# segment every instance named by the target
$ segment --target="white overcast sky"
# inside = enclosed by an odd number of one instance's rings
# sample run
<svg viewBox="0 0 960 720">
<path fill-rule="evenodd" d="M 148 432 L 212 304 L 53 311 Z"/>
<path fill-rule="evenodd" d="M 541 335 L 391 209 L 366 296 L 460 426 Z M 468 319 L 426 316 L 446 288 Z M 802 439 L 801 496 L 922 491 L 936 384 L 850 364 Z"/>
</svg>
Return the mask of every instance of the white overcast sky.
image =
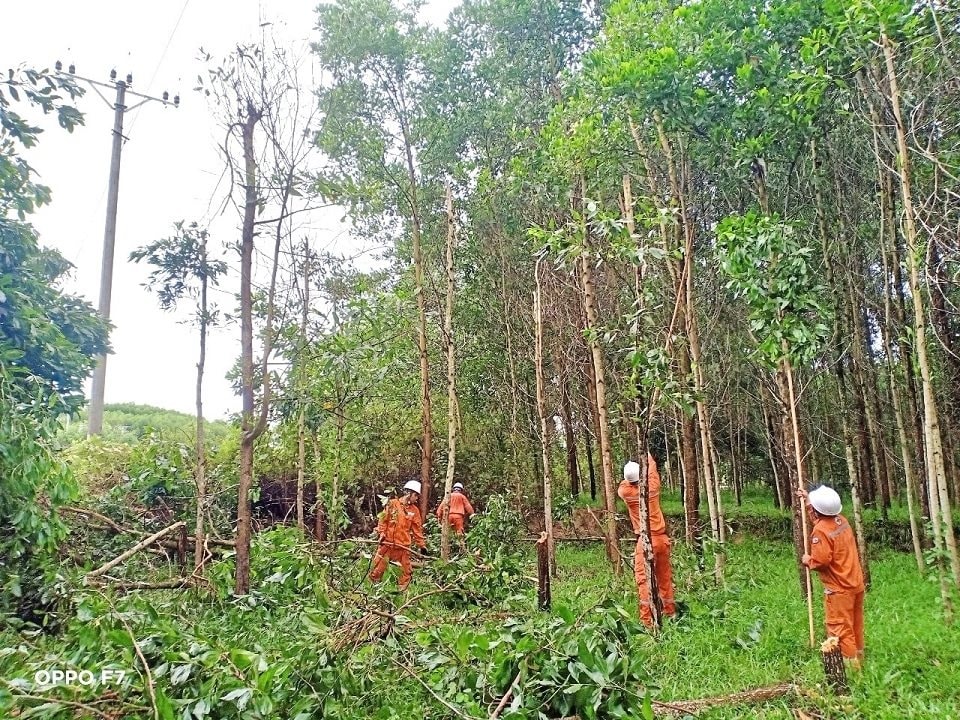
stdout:
<svg viewBox="0 0 960 720">
<path fill-rule="evenodd" d="M 219 58 L 239 44 L 259 39 L 263 22 L 270 22 L 276 41 L 301 52 L 315 35 L 315 0 L 163 0 L 155 3 L 108 0 L 36 0 L 24 3 L 3 2 L 4 39 L 0 49 L 0 70 L 15 66 L 52 67 L 56 59 L 75 64 L 78 74 L 106 81 L 113 67 L 121 77 L 133 73 L 133 90 L 159 96 L 165 89 L 182 97 L 179 110 L 152 102 L 126 114 L 121 171 L 111 319 L 115 326 L 107 368 L 106 403 L 135 402 L 193 413 L 197 342 L 195 329 L 178 323 L 179 316 L 159 311 L 154 297 L 142 287 L 148 269 L 126 261 L 132 249 L 169 234 L 176 219 L 210 221 L 214 241 L 235 240 L 237 221 L 232 211 L 214 219 L 224 190 L 215 190 L 224 167 L 216 148 L 221 135 L 203 97 L 191 90 L 205 67 L 197 58 L 200 47 Z M 86 122 L 71 135 L 53 125 L 25 156 L 53 192 L 53 202 L 31 217 L 43 244 L 60 250 L 76 267 L 66 288 L 87 298 L 96 307 L 99 287 L 113 112 L 90 88 L 79 103 Z M 239 401 L 223 378 L 239 352 L 239 329 L 236 325 L 217 331 L 209 343 L 205 387 L 205 414 L 213 419 L 239 411 Z M 338 223 L 339 213 L 327 211 L 306 221 L 316 246 L 351 255 L 361 250 Z M 424 19 L 439 25 L 459 0 L 432 0 L 424 11 Z M 234 294 L 237 282 L 235 274 L 224 282 L 223 289 Z M 233 299 L 221 293 L 220 302 L 229 310 Z"/>
</svg>

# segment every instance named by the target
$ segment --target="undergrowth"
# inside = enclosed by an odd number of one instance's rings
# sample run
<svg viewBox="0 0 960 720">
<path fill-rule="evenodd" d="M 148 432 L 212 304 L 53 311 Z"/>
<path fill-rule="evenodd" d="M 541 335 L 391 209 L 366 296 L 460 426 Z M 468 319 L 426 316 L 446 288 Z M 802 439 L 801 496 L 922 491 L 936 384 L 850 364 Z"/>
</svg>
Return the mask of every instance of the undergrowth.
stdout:
<svg viewBox="0 0 960 720">
<path fill-rule="evenodd" d="M 120 594 L 91 588 L 78 589 L 58 634 L 8 622 L 0 632 L 0 717 L 35 718 L 345 718 L 486 718 L 506 695 L 500 718 L 583 718 L 650 717 L 651 703 L 724 694 L 786 681 L 802 687 L 805 692 L 755 707 L 724 707 L 700 714 L 704 718 L 792 718 L 797 707 L 813 718 L 960 718 L 960 630 L 944 625 L 936 585 L 918 577 L 911 556 L 878 550 L 873 557 L 873 586 L 867 597 L 867 666 L 846 697 L 837 698 L 825 689 L 818 651 L 808 648 L 806 614 L 789 545 L 749 540 L 729 545 L 725 586 L 698 571 L 696 558 L 679 542 L 674 553 L 677 594 L 684 612 L 655 638 L 636 621 L 636 601 L 628 566 L 622 579 L 611 576 L 600 545 L 559 544 L 553 611 L 536 611 L 532 555 L 509 543 L 499 555 L 489 547 L 462 555 L 448 566 L 436 560 L 416 569 L 412 586 L 404 593 L 396 592 L 395 577 L 374 588 L 365 581 L 373 545 L 345 541 L 329 552 L 301 539 L 294 529 L 282 528 L 257 535 L 253 553 L 254 593 L 239 599 L 230 594 L 232 563 L 225 559 L 211 569 L 208 589 Z M 38 670 L 127 670 L 123 683 L 47 687 L 36 683 Z M 822 638 L 822 609 L 816 588 L 817 635 Z"/>
</svg>

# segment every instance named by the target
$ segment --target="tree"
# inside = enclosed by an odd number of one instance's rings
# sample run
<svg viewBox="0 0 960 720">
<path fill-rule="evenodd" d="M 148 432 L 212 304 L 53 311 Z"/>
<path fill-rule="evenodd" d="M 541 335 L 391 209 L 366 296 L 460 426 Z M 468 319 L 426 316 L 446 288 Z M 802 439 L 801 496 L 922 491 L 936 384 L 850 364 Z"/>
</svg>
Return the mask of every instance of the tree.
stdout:
<svg viewBox="0 0 960 720">
<path fill-rule="evenodd" d="M 227 273 L 226 262 L 208 257 L 208 231 L 200 228 L 196 222 L 187 225 L 183 220 L 174 224 L 175 234 L 142 247 L 129 254 L 133 262 L 146 262 L 154 267 L 145 286 L 157 294 L 161 309 L 168 311 L 174 310 L 182 299 L 187 298 L 195 303 L 193 321 L 199 329 L 199 352 L 197 368 L 195 400 L 196 404 L 195 465 L 196 498 L 195 543 L 195 572 L 202 569 L 205 551 L 204 534 L 204 516 L 207 500 L 206 486 L 204 425 L 202 392 L 208 330 L 218 322 L 219 311 L 208 303 L 208 288 L 217 286 L 219 278 Z"/>
<path fill-rule="evenodd" d="M 64 292 L 59 284 L 71 266 L 58 252 L 42 248 L 33 227 L 24 220 L 39 206 L 50 202 L 50 189 L 36 182 L 32 168 L 20 153 L 36 145 L 41 130 L 12 108 L 17 101 L 30 110 L 57 114 L 60 125 L 70 132 L 83 118 L 69 103 L 81 93 L 72 81 L 46 71 L 23 68 L 0 80 L 0 477 L 0 560 L 5 570 L 0 596 L 0 609 L 6 609 L 9 600 L 21 614 L 37 612 L 41 600 L 37 591 L 45 571 L 38 565 L 66 534 L 56 514 L 57 508 L 69 500 L 76 489 L 64 462 L 54 453 L 60 415 L 76 413 L 84 402 L 81 387 L 93 368 L 95 356 L 107 351 L 107 326 L 88 303 Z"/>
<path fill-rule="evenodd" d="M 267 428 L 271 404 L 273 380 L 268 366 L 275 342 L 275 304 L 280 253 L 283 240 L 292 232 L 291 216 L 309 209 L 310 190 L 305 165 L 313 149 L 309 130 L 317 113 L 316 103 L 301 101 L 297 61 L 269 40 L 260 45 L 238 47 L 221 65 L 208 71 L 207 87 L 200 86 L 222 114 L 227 133 L 221 149 L 231 177 L 231 194 L 236 187 L 243 191 L 239 198 L 228 197 L 240 207 L 240 310 L 241 341 L 240 374 L 242 399 L 240 465 L 236 538 L 237 542 L 235 592 L 239 595 L 249 592 L 251 523 L 250 492 L 253 485 L 254 445 Z M 254 255 L 256 239 L 262 228 L 272 230 L 273 244 L 264 309 L 263 338 L 260 358 L 254 357 Z M 307 199 L 306 207 L 294 209 L 294 201 L 301 196 Z M 257 219 L 269 208 L 271 217 Z"/>
<path fill-rule="evenodd" d="M 424 74 L 421 51 L 427 33 L 417 23 L 415 5 L 396 7 L 387 0 L 347 0 L 339 4 L 321 4 L 318 9 L 321 40 L 313 46 L 324 68 L 332 74 L 332 85 L 321 90 L 321 101 L 327 113 L 324 129 L 318 136 L 319 145 L 335 164 L 319 183 L 326 196 L 351 206 L 357 220 L 364 214 L 377 230 L 395 230 L 391 216 L 394 212 L 409 229 L 410 251 L 414 270 L 415 298 L 418 314 L 417 341 L 421 378 L 422 459 L 420 473 L 422 488 L 420 511 L 425 517 L 429 503 L 432 473 L 432 418 L 427 326 L 427 306 L 423 244 L 424 211 L 421 205 L 423 178 L 417 160 L 422 141 L 417 115 Z"/>
</svg>

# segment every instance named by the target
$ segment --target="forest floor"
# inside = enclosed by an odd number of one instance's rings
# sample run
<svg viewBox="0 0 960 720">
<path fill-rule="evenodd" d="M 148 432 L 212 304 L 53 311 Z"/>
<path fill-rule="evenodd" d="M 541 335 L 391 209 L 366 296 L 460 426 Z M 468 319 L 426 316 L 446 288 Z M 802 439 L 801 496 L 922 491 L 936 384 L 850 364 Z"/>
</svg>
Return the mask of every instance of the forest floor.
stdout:
<svg viewBox="0 0 960 720">
<path fill-rule="evenodd" d="M 535 610 L 533 553 L 525 546 L 519 555 L 466 556 L 447 566 L 435 559 L 416 569 L 413 583 L 406 593 L 395 592 L 396 573 L 377 589 L 364 582 L 372 546 L 345 542 L 333 554 L 301 539 L 292 527 L 258 534 L 253 554 L 254 591 L 244 599 L 231 596 L 231 561 L 214 564 L 205 590 L 118 593 L 99 588 L 82 588 L 71 578 L 61 626 L 51 632 L 13 623 L 0 624 L 0 718 L 152 718 L 156 720 L 219 718 L 461 718 L 511 718 L 544 718 L 669 717 L 662 704 L 790 683 L 797 691 L 759 705 L 729 705 L 697 713 L 703 719 L 931 718 L 960 720 L 960 625 L 945 626 L 936 584 L 919 576 L 913 556 L 875 548 L 872 558 L 872 585 L 866 600 L 867 667 L 851 679 L 851 694 L 837 697 L 826 688 L 819 653 L 808 646 L 806 613 L 790 545 L 737 536 L 729 543 L 724 586 L 697 568 L 696 556 L 682 543 L 674 544 L 674 577 L 684 612 L 655 638 L 636 622 L 636 599 L 630 572 L 614 579 L 599 543 L 559 543 L 551 613 Z M 88 670 L 97 676 L 95 683 L 40 684 L 38 675 L 58 669 Z M 816 636 L 823 639 L 821 593 L 815 580 Z M 126 670 L 124 682 L 102 675 L 105 668 Z M 130 577 L 142 577 L 143 568 L 129 567 Z"/>
</svg>

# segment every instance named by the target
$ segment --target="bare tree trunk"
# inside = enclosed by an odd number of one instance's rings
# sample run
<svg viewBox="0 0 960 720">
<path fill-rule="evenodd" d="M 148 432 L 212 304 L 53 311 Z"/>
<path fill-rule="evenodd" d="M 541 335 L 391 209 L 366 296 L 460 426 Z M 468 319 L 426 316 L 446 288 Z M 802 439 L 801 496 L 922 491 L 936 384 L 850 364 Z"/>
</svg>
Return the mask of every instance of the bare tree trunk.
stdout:
<svg viewBox="0 0 960 720">
<path fill-rule="evenodd" d="M 587 359 L 588 380 L 587 385 L 587 394 L 590 407 L 590 418 L 592 425 L 592 437 L 600 444 L 600 427 L 599 410 L 596 389 L 596 372 L 592 352 Z M 593 457 L 593 449 L 590 439 L 590 433 L 588 433 L 587 453 L 590 475 L 591 499 L 596 500 L 597 496 L 596 467 Z M 606 508 L 606 486 L 601 482 L 600 487 L 601 498 Z M 588 351 L 590 350 L 588 342 Z"/>
<path fill-rule="evenodd" d="M 784 356 L 781 362 L 781 370 L 787 389 L 786 401 L 788 405 L 785 416 L 789 418 L 789 426 L 792 431 L 797 489 L 804 489 L 802 461 L 802 455 L 796 409 L 796 400 L 793 385 L 793 372 L 788 357 Z M 805 580 L 805 593 L 808 612 L 809 639 L 812 648 L 815 641 L 813 618 L 811 577 L 808 566 L 804 572 Z M 804 553 L 809 553 L 809 538 L 805 508 L 805 504 L 802 498 L 795 505 L 795 517 L 799 515 L 802 534 L 802 548 Z"/>
<path fill-rule="evenodd" d="M 244 163 L 245 197 L 241 245 L 241 355 L 242 401 L 240 467 L 236 537 L 236 561 L 235 594 L 244 595 L 249 592 L 250 574 L 250 560 L 249 556 L 251 525 L 249 494 L 253 481 L 254 411 L 254 382 L 252 304 L 252 260 L 254 245 L 254 224 L 258 198 L 257 185 L 257 170 L 254 152 L 254 129 L 261 115 L 248 103 L 247 117 L 242 127 Z"/>
<path fill-rule="evenodd" d="M 766 401 L 767 394 L 761 381 L 760 385 L 761 407 L 764 424 L 764 432 L 773 479 L 774 498 L 777 509 L 785 509 L 790 507 L 790 502 L 784 498 L 782 490 L 783 479 L 779 460 L 780 456 L 773 440 L 777 437 L 777 430 L 772 415 L 768 409 Z"/>
<path fill-rule="evenodd" d="M 552 501 L 552 472 L 550 460 L 550 447 L 549 420 L 547 414 L 545 392 L 543 338 L 543 324 L 540 273 L 540 260 L 535 264 L 535 288 L 533 300 L 535 339 L 536 400 L 539 420 L 543 478 L 542 488 L 544 517 L 544 524 L 550 572 L 555 571 L 555 552 L 553 532 Z"/>
<path fill-rule="evenodd" d="M 884 271 L 884 321 L 881 325 L 881 331 L 884 347 L 888 377 L 889 390 L 893 409 L 905 480 L 905 488 L 913 549 L 918 571 L 922 576 L 925 572 L 925 563 L 923 555 L 923 531 L 918 520 L 916 504 L 916 475 L 913 462 L 914 452 L 907 435 L 900 393 L 900 387 L 895 368 L 895 362 L 890 338 L 892 318 L 890 275 L 887 251 L 885 247 L 882 251 Z M 881 233 L 884 238 L 896 230 L 889 223 L 889 214 L 885 208 L 881 215 L 883 226 Z M 880 162 L 878 153 L 878 172 L 882 176 L 887 175 Z M 881 203 L 887 207 L 886 193 L 881 193 Z M 878 143 L 875 136 L 875 152 L 879 153 Z"/>
<path fill-rule="evenodd" d="M 851 488 L 856 537 L 860 560 L 866 584 L 870 583 L 869 557 L 867 553 L 866 539 L 862 517 L 862 506 L 859 489 L 860 484 L 857 477 L 852 435 L 847 418 L 848 412 L 846 396 L 847 392 L 842 357 L 836 362 L 837 387 L 845 455 L 848 471 L 848 477 Z"/>
<path fill-rule="evenodd" d="M 590 486 L 591 501 L 595 501 L 597 496 L 596 489 L 596 477 L 593 453 L 592 432 L 588 429 L 584 434 L 585 442 L 585 448 Z"/>
<path fill-rule="evenodd" d="M 444 327 L 447 361 L 448 413 L 448 454 L 441 528 L 441 558 L 447 562 L 450 557 L 450 535 L 449 518 L 450 502 L 456 469 L 457 415 L 455 348 L 453 329 L 453 315 L 455 286 L 454 265 L 454 247 L 456 235 L 451 186 L 447 184 L 446 191 L 447 233 L 446 254 L 446 265 L 447 285 Z"/>
<path fill-rule="evenodd" d="M 718 494 L 718 489 L 712 467 L 712 444 L 709 411 L 703 399 L 705 392 L 697 322 L 693 305 L 692 268 L 692 257 L 688 254 L 686 261 L 688 266 L 685 273 L 687 286 L 686 319 L 687 331 L 693 369 L 693 379 L 699 428 L 704 487 L 706 491 L 712 538 L 715 544 L 714 557 L 714 570 L 717 583 L 723 585 L 725 560 L 723 545 L 723 523 Z M 692 241 L 688 241 L 687 252 L 692 253 Z"/>
<path fill-rule="evenodd" d="M 881 43 L 885 57 L 890 94 L 891 108 L 894 116 L 899 158 L 901 192 L 904 212 L 904 227 L 906 235 L 910 291 L 913 299 L 914 315 L 915 346 L 922 382 L 931 518 L 935 533 L 935 545 L 940 535 L 947 548 L 955 585 L 960 586 L 960 559 L 953 527 L 952 510 L 947 490 L 940 429 L 931 371 L 927 354 L 925 313 L 917 259 L 919 248 L 912 197 L 911 176 L 911 165 L 908 151 L 905 126 L 901 115 L 899 91 L 892 44 L 884 32 L 881 36 Z M 948 593 L 943 595 L 945 615 L 952 617 L 952 603 Z"/>
<path fill-rule="evenodd" d="M 606 514 L 605 523 L 605 533 L 608 557 L 613 566 L 615 575 L 619 576 L 622 571 L 617 536 L 615 498 L 613 480 L 612 452 L 607 411 L 606 385 L 603 354 L 597 336 L 596 330 L 598 323 L 596 308 L 593 271 L 593 259 L 590 253 L 588 231 L 584 228 L 584 248 L 581 258 L 581 268 L 585 310 L 587 318 L 587 334 L 592 356 L 595 374 L 601 459 L 603 471 L 603 483 Z"/>
<path fill-rule="evenodd" d="M 412 145 L 406 125 L 402 123 L 402 128 L 409 184 L 409 204 L 411 219 L 413 258 L 418 316 L 418 347 L 421 381 L 422 438 L 420 480 L 422 484 L 419 507 L 422 517 L 426 518 L 429 505 L 432 471 L 432 422 L 426 311 L 426 294 L 424 284 L 424 273 L 425 267 L 422 249 L 422 227 L 418 195 L 418 182 L 413 157 Z"/>
<path fill-rule="evenodd" d="M 570 483 L 571 496 L 575 498 L 579 496 L 580 490 L 580 479 L 576 439 L 573 424 L 573 418 L 569 393 L 569 379 L 564 379 L 561 389 L 561 405 L 563 416 L 567 464 L 567 470 Z"/>
<path fill-rule="evenodd" d="M 306 456 L 305 400 L 306 386 L 306 374 L 305 357 L 300 357 L 299 380 L 300 392 L 299 402 L 300 406 L 298 416 L 298 464 L 296 505 L 297 525 L 301 532 L 305 532 L 304 513 L 304 487 Z M 303 305 L 302 309 L 300 334 L 301 354 L 305 356 L 307 344 L 307 327 L 309 303 L 310 270 L 309 253 L 309 246 L 304 240 L 304 268 Z"/>
<path fill-rule="evenodd" d="M 204 514 L 207 506 L 204 422 L 202 391 L 206 352 L 206 339 L 209 320 L 208 315 L 208 284 L 206 271 L 201 279 L 200 341 L 199 356 L 197 366 L 196 393 L 196 469 L 195 474 L 197 490 L 196 501 L 195 543 L 194 572 L 198 573 L 202 571 L 205 553 L 205 541 Z M 207 254 L 206 249 L 207 237 L 206 233 L 201 233 L 201 267 L 206 268 L 207 262 Z"/>
<path fill-rule="evenodd" d="M 335 461 L 331 489 L 329 512 L 329 536 L 331 540 L 336 541 L 339 535 L 340 507 L 339 493 L 340 489 L 342 449 L 343 444 L 345 419 L 344 414 L 343 400 L 338 397 L 338 405 L 336 409 L 335 424 Z M 317 490 L 319 499 L 320 489 L 318 485 Z"/>
</svg>

